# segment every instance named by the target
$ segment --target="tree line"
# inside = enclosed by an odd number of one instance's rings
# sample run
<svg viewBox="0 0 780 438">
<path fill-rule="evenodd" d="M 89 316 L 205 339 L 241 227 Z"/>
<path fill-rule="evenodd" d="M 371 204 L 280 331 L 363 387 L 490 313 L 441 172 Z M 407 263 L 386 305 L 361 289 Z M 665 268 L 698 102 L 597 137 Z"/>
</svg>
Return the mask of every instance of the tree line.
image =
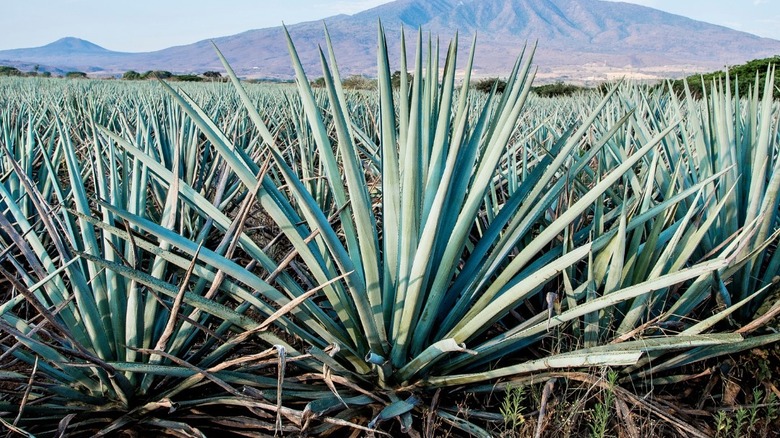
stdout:
<svg viewBox="0 0 780 438">
<path fill-rule="evenodd" d="M 124 80 L 142 80 L 158 78 L 167 80 L 191 82 L 210 81 L 227 81 L 218 71 L 207 71 L 201 74 L 174 74 L 168 71 L 158 70 L 152 70 L 141 73 L 132 70 L 128 70 L 120 78 Z M 0 65 L 0 77 L 54 77 L 53 73 L 46 71 L 40 71 L 40 67 L 36 65 L 31 71 L 23 71 L 16 67 L 10 66 Z M 89 77 L 86 72 L 78 71 L 69 71 L 61 75 L 61 77 L 76 79 Z"/>
</svg>

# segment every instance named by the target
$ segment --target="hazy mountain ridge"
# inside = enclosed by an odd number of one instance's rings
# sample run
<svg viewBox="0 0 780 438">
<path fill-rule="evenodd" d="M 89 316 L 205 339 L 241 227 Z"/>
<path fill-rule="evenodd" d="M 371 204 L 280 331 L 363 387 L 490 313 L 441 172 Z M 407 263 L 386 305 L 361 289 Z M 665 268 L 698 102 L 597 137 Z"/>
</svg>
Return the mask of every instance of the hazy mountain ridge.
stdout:
<svg viewBox="0 0 780 438">
<path fill-rule="evenodd" d="M 506 75 L 525 42 L 540 42 L 535 58 L 542 77 L 584 80 L 607 71 L 623 72 L 680 73 L 708 70 L 753 59 L 780 54 L 780 42 L 632 4 L 594 0 L 398 0 L 351 16 L 341 15 L 325 19 L 337 53 L 340 68 L 343 74 L 375 74 L 377 26 L 379 18 L 387 32 L 392 56 L 399 52 L 401 27 L 406 28 L 408 45 L 412 51 L 418 28 L 439 36 L 443 45 L 457 30 L 461 36 L 461 56 L 465 57 L 471 37 L 476 33 L 478 45 L 474 71 L 479 75 Z M 0 59 L 29 62 L 117 74 L 132 69 L 139 71 L 161 69 L 177 72 L 200 72 L 222 68 L 209 40 L 147 53 L 113 52 L 83 40 L 67 38 L 40 48 L 0 51 Z M 292 71 L 283 30 L 276 26 L 213 39 L 240 75 L 257 77 L 291 77 Z M 320 75 L 318 44 L 324 44 L 322 21 L 296 24 L 288 27 L 303 63 L 312 76 Z"/>
</svg>

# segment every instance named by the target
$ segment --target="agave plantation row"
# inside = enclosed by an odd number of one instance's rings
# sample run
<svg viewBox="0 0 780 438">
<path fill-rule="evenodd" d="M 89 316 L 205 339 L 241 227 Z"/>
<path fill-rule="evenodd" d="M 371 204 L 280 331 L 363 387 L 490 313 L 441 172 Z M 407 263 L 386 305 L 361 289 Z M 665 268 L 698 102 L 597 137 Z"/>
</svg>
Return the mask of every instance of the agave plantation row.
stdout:
<svg viewBox="0 0 780 438">
<path fill-rule="evenodd" d="M 193 437 L 217 428 L 315 433 L 338 427 L 390 428 L 397 417 L 403 429 L 423 430 L 427 416 L 477 435 L 488 435 L 495 411 L 464 418 L 457 405 L 464 393 L 480 394 L 562 376 L 563 371 L 613 368 L 622 387 L 643 391 L 683 379 L 689 364 L 778 341 L 779 335 L 761 331 L 779 309 L 773 284 L 780 269 L 778 195 L 780 180 L 778 105 L 769 94 L 734 98 L 730 84 L 716 84 L 703 100 L 621 82 L 604 94 L 595 91 L 555 100 L 532 96 L 531 48 L 517 61 L 503 94 L 484 94 L 458 86 L 470 82 L 471 64 L 455 66 L 453 41 L 441 66 L 433 43 L 420 37 L 414 57 L 390 58 L 380 31 L 377 92 L 344 92 L 331 46 L 322 54 L 324 89 L 312 89 L 290 44 L 298 86 L 243 86 L 224 62 L 232 82 L 171 88 L 166 82 L 129 83 L 8 78 L 0 81 L 0 272 L 5 280 L 0 305 L 0 419 L 7 428 L 39 434 L 112 432 L 130 427 L 160 428 Z M 392 89 L 390 64 L 396 60 L 416 79 Z M 221 424 L 225 412 L 238 420 Z"/>
</svg>

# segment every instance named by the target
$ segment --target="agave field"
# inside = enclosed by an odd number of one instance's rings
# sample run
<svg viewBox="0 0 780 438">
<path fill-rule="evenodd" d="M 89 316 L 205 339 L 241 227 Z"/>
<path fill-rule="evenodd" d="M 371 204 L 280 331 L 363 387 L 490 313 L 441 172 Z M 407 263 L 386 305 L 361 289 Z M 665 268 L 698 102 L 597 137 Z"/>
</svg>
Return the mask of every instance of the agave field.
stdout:
<svg viewBox="0 0 780 438">
<path fill-rule="evenodd" d="M 775 251 L 780 230 L 780 105 L 769 91 L 737 97 L 733 83 L 711 83 L 704 98 L 625 82 L 566 98 L 540 98 L 531 93 L 533 47 L 523 50 L 501 94 L 469 90 L 474 52 L 464 65 L 456 65 L 457 41 L 451 42 L 440 61 L 438 44 L 418 34 L 416 50 L 390 57 L 380 28 L 376 91 L 343 90 L 332 45 L 321 52 L 324 88 L 313 89 L 290 42 L 296 85 L 243 85 L 220 55 L 232 83 L 184 84 L 175 89 L 163 81 L 127 82 L 8 78 L 0 81 L 0 424 L 13 436 L 259 436 L 270 435 L 555 436 L 589 434 L 596 436 L 763 434 L 777 416 L 772 375 L 780 300 L 780 252 Z M 727 365 L 754 350 L 768 356 L 768 378 L 729 393 Z M 671 408 L 661 394 L 691 390 L 688 410 Z M 392 86 L 391 64 L 414 73 Z M 740 421 L 738 406 L 752 406 Z M 566 411 L 567 422 L 550 420 Z"/>
</svg>

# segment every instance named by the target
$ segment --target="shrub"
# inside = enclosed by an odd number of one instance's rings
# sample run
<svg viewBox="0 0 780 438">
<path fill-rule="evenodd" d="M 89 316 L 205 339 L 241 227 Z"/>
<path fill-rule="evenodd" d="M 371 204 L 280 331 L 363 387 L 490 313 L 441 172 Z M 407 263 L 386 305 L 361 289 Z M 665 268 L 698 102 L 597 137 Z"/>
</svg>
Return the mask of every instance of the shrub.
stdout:
<svg viewBox="0 0 780 438">
<path fill-rule="evenodd" d="M 391 80 L 392 88 L 397 89 L 400 87 L 401 83 L 402 75 L 401 71 L 397 70 L 391 74 Z M 407 83 L 411 85 L 413 82 L 414 77 L 413 74 L 406 72 Z"/>
<path fill-rule="evenodd" d="M 561 81 L 550 84 L 534 87 L 533 90 L 536 94 L 542 97 L 546 97 L 569 96 L 577 92 L 584 90 L 584 88 L 575 85 L 562 83 Z"/>
<path fill-rule="evenodd" d="M 185 74 L 181 75 L 175 75 L 170 78 L 173 80 L 184 82 L 200 82 L 204 80 L 204 78 L 200 76 L 192 74 Z"/>
<path fill-rule="evenodd" d="M 142 79 L 142 78 L 141 74 L 133 70 L 128 70 L 130 71 L 127 71 L 123 74 L 122 79 L 127 80 L 138 80 Z"/>
<path fill-rule="evenodd" d="M 174 75 L 168 71 L 157 70 L 151 71 L 152 70 L 144 72 L 141 76 L 142 79 L 152 79 L 156 78 L 163 79 L 169 79 Z"/>
<path fill-rule="evenodd" d="M 87 74 L 83 72 L 77 71 L 70 71 L 65 74 L 66 79 L 67 78 L 71 78 L 80 79 L 87 78 Z"/>
<path fill-rule="evenodd" d="M 486 93 L 490 93 L 494 86 L 496 87 L 496 93 L 500 94 L 504 92 L 506 88 L 506 81 L 496 78 L 486 78 L 478 81 L 474 84 L 475 89 L 481 92 Z"/>
<path fill-rule="evenodd" d="M 347 77 L 343 80 L 342 84 L 343 88 L 347 89 L 364 90 L 370 90 L 376 88 L 376 81 L 359 75 L 355 75 Z"/>
<path fill-rule="evenodd" d="M 24 73 L 17 69 L 18 68 L 7 66 L 0 66 L 0 76 L 24 76 Z"/>
</svg>

